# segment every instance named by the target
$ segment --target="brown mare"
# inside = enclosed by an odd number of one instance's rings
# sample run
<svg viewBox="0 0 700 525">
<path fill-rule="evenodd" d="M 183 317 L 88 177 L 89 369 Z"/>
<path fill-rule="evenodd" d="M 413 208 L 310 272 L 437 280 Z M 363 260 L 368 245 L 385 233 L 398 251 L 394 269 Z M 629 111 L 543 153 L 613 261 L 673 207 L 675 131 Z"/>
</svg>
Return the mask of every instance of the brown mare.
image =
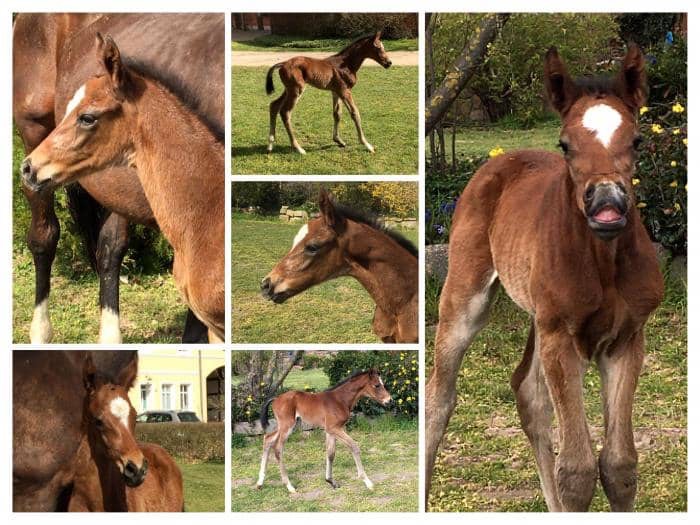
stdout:
<svg viewBox="0 0 700 525">
<path fill-rule="evenodd" d="M 22 163 L 22 174 L 26 185 L 37 191 L 73 182 L 88 174 L 114 166 L 135 168 L 144 193 L 159 227 L 174 250 L 173 276 L 181 294 L 193 312 L 208 328 L 210 341 L 222 341 L 224 336 L 224 169 L 223 144 L 204 119 L 193 110 L 174 85 L 168 86 L 135 63 L 122 60 L 118 47 L 109 36 L 104 39 L 98 32 L 96 40 L 96 51 L 100 72 L 78 88 L 68 107 L 65 117 Z"/>
<path fill-rule="evenodd" d="M 631 181 L 640 140 L 636 117 L 647 96 L 644 60 L 639 48 L 631 44 L 615 78 L 573 81 L 554 47 L 545 56 L 545 80 L 549 100 L 563 120 L 560 141 L 564 156 L 540 151 L 517 151 L 496 157 L 480 168 L 461 195 L 451 229 L 448 276 L 442 292 L 433 371 L 427 386 L 427 491 L 439 444 L 456 403 L 456 380 L 464 353 L 485 322 L 499 281 L 513 301 L 532 316 L 532 324 L 524 355 L 511 380 L 523 429 L 531 442 L 546 503 L 550 511 L 586 511 L 589 506 L 599 476 L 613 511 L 633 510 L 637 483 L 637 457 L 633 437 L 632 416 L 633 398 L 644 357 L 644 323 L 662 299 L 663 284 L 654 250 L 636 207 Z M 596 361 L 601 376 L 605 431 L 604 444 L 597 463 L 591 443 L 583 402 L 583 376 L 589 361 Z M 554 453 L 551 426 L 553 414 L 559 423 L 558 455 Z"/>
<path fill-rule="evenodd" d="M 134 434 L 136 414 L 127 394 L 136 379 L 137 371 L 136 360 L 114 379 L 98 373 L 89 355 L 83 367 L 83 380 L 85 396 L 83 411 L 83 422 L 86 432 L 75 459 L 75 475 L 68 510 L 74 512 L 134 511 L 165 512 L 184 511 L 183 484 L 182 475 L 177 465 L 165 450 L 159 446 L 147 443 L 137 443 Z"/>
<path fill-rule="evenodd" d="M 360 456 L 360 447 L 346 432 L 345 425 L 350 418 L 352 409 L 360 398 L 367 397 L 385 406 L 392 400 L 384 385 L 378 371 L 372 370 L 356 373 L 323 392 L 315 393 L 296 391 L 288 391 L 275 398 L 269 400 L 262 406 L 260 422 L 264 431 L 268 427 L 268 408 L 271 403 L 277 426 L 275 431 L 265 434 L 263 441 L 263 450 L 257 488 L 261 488 L 263 484 L 270 451 L 274 448 L 275 457 L 278 462 L 282 480 L 291 494 L 297 492 L 288 477 L 282 457 L 285 442 L 294 430 L 298 417 L 304 423 L 326 430 L 326 470 L 325 479 L 334 489 L 339 487 L 332 475 L 332 465 L 335 456 L 336 440 L 340 441 L 350 449 L 356 465 L 358 478 L 362 479 L 368 489 L 372 490 L 374 485 L 365 473 Z"/>
<path fill-rule="evenodd" d="M 97 64 L 83 58 L 94 49 L 94 32 L 109 32 L 123 43 L 125 53 L 161 76 L 174 78 L 204 117 L 223 136 L 224 81 L 223 61 L 224 17 L 216 14 L 128 14 L 90 15 L 53 13 L 37 14 L 18 14 L 13 23 L 13 116 L 27 154 L 40 144 L 63 118 L 69 103 L 78 88 L 97 71 Z M 67 186 L 69 208 L 84 238 L 92 263 L 100 278 L 100 343 L 121 343 L 119 320 L 119 272 L 128 244 L 128 222 L 157 227 L 153 213 L 134 169 L 126 166 L 113 166 L 82 176 L 78 184 Z M 26 240 L 34 257 L 36 277 L 35 307 L 30 332 L 31 343 L 48 343 L 53 338 L 49 310 L 50 275 L 60 231 L 59 223 L 54 211 L 54 188 L 44 188 L 39 191 L 27 185 L 22 186 L 33 216 Z M 206 339 L 206 328 L 189 311 L 183 342 L 200 342 Z M 193 61 L 193 56 L 207 58 Z"/>
<path fill-rule="evenodd" d="M 319 199 L 320 217 L 311 220 L 298 231 L 291 249 L 262 281 L 261 290 L 262 296 L 276 303 L 281 303 L 314 285 L 341 276 L 351 276 L 358 280 L 376 303 L 373 325 L 373 331 L 384 343 L 418 343 L 418 252 L 411 242 L 395 232 L 385 228 L 377 221 L 334 202 L 330 194 L 321 189 Z"/>
<path fill-rule="evenodd" d="M 83 385 L 83 369 L 86 358 L 91 352 L 81 351 L 18 351 L 13 351 L 13 391 L 12 395 L 13 411 L 13 511 L 46 511 L 67 510 L 71 487 L 76 473 L 76 454 L 86 433 L 83 423 L 83 406 L 85 395 Z M 117 377 L 126 369 L 134 365 L 138 354 L 134 351 L 99 351 L 91 353 L 98 374 Z"/>
<path fill-rule="evenodd" d="M 275 140 L 276 119 L 279 113 L 289 136 L 292 148 L 302 155 L 306 153 L 296 140 L 291 123 L 291 113 L 302 94 L 307 83 L 318 89 L 333 91 L 333 140 L 342 148 L 346 143 L 340 138 L 339 127 L 341 116 L 341 102 L 346 106 L 355 124 L 359 140 L 369 152 L 375 152 L 374 147 L 366 140 L 362 128 L 360 114 L 350 92 L 357 82 L 357 73 L 365 59 L 372 59 L 385 68 L 389 68 L 392 63 L 385 50 L 381 38 L 381 30 L 373 34 L 357 39 L 335 55 L 322 59 L 318 59 L 301 56 L 294 57 L 274 65 L 268 71 L 266 81 L 266 91 L 269 96 L 274 91 L 273 72 L 278 69 L 281 80 L 285 87 L 284 93 L 270 104 L 270 127 L 268 141 L 268 152 L 272 151 Z"/>
</svg>

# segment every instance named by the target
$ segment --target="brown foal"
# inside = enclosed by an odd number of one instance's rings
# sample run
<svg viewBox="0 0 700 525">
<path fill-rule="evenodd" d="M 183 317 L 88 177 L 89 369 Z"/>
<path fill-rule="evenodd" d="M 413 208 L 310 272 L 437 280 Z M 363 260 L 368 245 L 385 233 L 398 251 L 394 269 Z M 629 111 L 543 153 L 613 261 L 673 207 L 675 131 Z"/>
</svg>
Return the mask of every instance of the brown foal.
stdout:
<svg viewBox="0 0 700 525">
<path fill-rule="evenodd" d="M 374 147 L 366 140 L 362 128 L 360 114 L 350 92 L 357 82 L 357 73 L 365 59 L 371 59 L 388 69 L 392 63 L 385 50 L 381 38 L 381 30 L 374 34 L 357 39 L 335 55 L 322 59 L 318 59 L 301 56 L 294 57 L 274 65 L 268 71 L 266 81 L 266 91 L 269 96 L 274 91 L 273 78 L 274 71 L 279 69 L 280 78 L 285 87 L 284 93 L 270 104 L 270 125 L 268 143 L 268 152 L 272 151 L 275 140 L 276 119 L 279 113 L 289 136 L 291 146 L 300 154 L 306 153 L 296 140 L 291 123 L 291 113 L 307 84 L 322 90 L 333 91 L 333 140 L 342 148 L 346 143 L 340 138 L 339 127 L 341 116 L 341 102 L 346 106 L 355 124 L 359 140 L 369 152 L 375 152 Z"/>
<path fill-rule="evenodd" d="M 222 341 L 224 336 L 224 168 L 223 145 L 204 120 L 188 107 L 183 99 L 157 81 L 123 62 L 117 44 L 109 37 L 103 38 L 98 32 L 96 44 L 98 62 L 102 70 L 100 75 L 89 79 L 75 94 L 68 106 L 64 119 L 24 161 L 22 171 L 25 184 L 38 190 L 72 182 L 98 170 L 113 166 L 135 166 L 146 197 L 158 224 L 174 251 L 173 276 L 181 294 L 194 313 L 208 328 L 210 342 Z"/>
<path fill-rule="evenodd" d="M 137 360 L 133 360 L 115 379 L 106 378 L 96 373 L 92 359 L 89 355 L 85 362 L 83 380 L 86 393 L 83 414 L 83 422 L 87 430 L 76 455 L 75 475 L 68 510 L 72 512 L 133 511 L 179 512 L 184 510 L 183 483 L 181 472 L 176 464 L 165 450 L 155 444 L 137 443 L 134 434 L 136 413 L 128 398 L 128 392 L 137 376 Z"/>
<path fill-rule="evenodd" d="M 376 221 L 335 203 L 331 195 L 322 189 L 319 198 L 320 217 L 311 220 L 299 230 L 294 240 L 292 248 L 275 266 L 261 283 L 262 296 L 276 303 L 281 303 L 312 286 L 340 276 L 351 276 L 358 280 L 376 303 L 373 325 L 373 332 L 385 343 L 418 343 L 418 254 L 416 248 L 409 241 L 398 234 L 383 227 Z"/>
<path fill-rule="evenodd" d="M 637 46 L 631 44 L 616 78 L 573 81 L 554 47 L 545 57 L 545 80 L 549 100 L 562 118 L 560 143 L 564 156 L 540 151 L 517 151 L 496 157 L 480 168 L 460 197 L 450 235 L 448 276 L 442 292 L 433 371 L 426 389 L 426 467 L 427 493 L 438 447 L 456 403 L 456 380 L 465 351 L 484 324 L 499 281 L 516 304 L 531 315 L 532 323 L 523 359 L 511 378 L 522 426 L 532 446 L 546 503 L 551 511 L 587 511 L 599 476 L 613 511 L 633 510 L 637 481 L 637 457 L 633 437 L 632 415 L 633 399 L 644 356 L 644 323 L 663 298 L 663 283 L 653 247 L 637 210 L 631 181 L 640 140 L 636 117 L 647 96 L 643 56 Z M 596 361 L 601 376 L 605 431 L 604 446 L 596 463 L 585 415 L 582 380 L 589 361 Z M 559 424 L 559 453 L 555 456 L 550 424 L 554 414 Z"/>
<path fill-rule="evenodd" d="M 350 418 L 352 409 L 360 398 L 368 397 L 385 406 L 392 400 L 384 385 L 378 371 L 372 370 L 356 373 L 329 389 L 318 393 L 312 393 L 297 391 L 288 391 L 275 398 L 269 400 L 262 406 L 260 422 L 265 431 L 268 425 L 268 408 L 271 403 L 278 429 L 264 435 L 262 457 L 257 487 L 261 488 L 264 481 L 269 453 L 273 448 L 279 465 L 282 480 L 290 493 L 297 492 L 288 477 L 282 456 L 285 443 L 295 428 L 297 417 L 303 422 L 318 428 L 323 428 L 326 433 L 326 470 L 325 479 L 334 489 L 339 487 L 332 475 L 332 465 L 335 456 L 336 440 L 340 441 L 350 448 L 356 465 L 358 478 L 362 479 L 368 489 L 372 490 L 374 485 L 365 473 L 360 456 L 360 447 L 346 432 L 345 425 Z"/>
</svg>

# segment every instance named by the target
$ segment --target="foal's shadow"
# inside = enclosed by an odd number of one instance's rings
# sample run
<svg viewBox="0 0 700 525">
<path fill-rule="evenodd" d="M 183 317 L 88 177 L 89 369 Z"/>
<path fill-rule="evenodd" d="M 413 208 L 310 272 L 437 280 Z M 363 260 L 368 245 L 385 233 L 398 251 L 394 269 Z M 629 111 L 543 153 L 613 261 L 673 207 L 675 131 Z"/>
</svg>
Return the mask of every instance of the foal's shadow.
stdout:
<svg viewBox="0 0 700 525">
<path fill-rule="evenodd" d="M 276 143 L 274 147 L 273 152 L 268 154 L 266 144 L 247 146 L 241 146 L 231 147 L 231 158 L 240 158 L 252 156 L 263 155 L 273 159 L 275 155 L 290 155 L 300 159 L 305 157 L 296 152 L 291 146 Z M 304 146 L 307 154 L 316 151 L 339 150 L 345 150 L 349 149 L 348 147 L 342 148 L 334 143 L 329 143 L 319 146 Z"/>
</svg>

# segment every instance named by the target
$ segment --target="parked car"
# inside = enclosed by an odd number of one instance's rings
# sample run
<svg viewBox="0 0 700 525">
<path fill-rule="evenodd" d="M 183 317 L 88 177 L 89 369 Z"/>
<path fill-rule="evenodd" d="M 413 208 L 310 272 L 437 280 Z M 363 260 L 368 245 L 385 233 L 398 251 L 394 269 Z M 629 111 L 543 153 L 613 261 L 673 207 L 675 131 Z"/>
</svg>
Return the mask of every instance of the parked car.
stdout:
<svg viewBox="0 0 700 525">
<path fill-rule="evenodd" d="M 195 413 L 191 411 L 171 410 L 166 410 L 162 411 L 147 411 L 142 413 L 137 416 L 136 421 L 138 423 L 181 423 L 198 422 L 200 421 Z"/>
</svg>

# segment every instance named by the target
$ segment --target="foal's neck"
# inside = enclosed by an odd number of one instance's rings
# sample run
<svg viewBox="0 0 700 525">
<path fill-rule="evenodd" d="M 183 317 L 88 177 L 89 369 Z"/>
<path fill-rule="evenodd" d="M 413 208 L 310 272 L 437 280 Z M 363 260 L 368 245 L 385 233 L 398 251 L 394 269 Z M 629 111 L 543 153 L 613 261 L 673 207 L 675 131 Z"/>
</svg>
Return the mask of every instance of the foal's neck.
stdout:
<svg viewBox="0 0 700 525">
<path fill-rule="evenodd" d="M 359 378 L 355 378 L 340 386 L 336 391 L 338 395 L 341 399 L 344 405 L 347 405 L 349 410 L 352 410 L 361 396 L 361 393 L 365 385 Z"/>
</svg>

